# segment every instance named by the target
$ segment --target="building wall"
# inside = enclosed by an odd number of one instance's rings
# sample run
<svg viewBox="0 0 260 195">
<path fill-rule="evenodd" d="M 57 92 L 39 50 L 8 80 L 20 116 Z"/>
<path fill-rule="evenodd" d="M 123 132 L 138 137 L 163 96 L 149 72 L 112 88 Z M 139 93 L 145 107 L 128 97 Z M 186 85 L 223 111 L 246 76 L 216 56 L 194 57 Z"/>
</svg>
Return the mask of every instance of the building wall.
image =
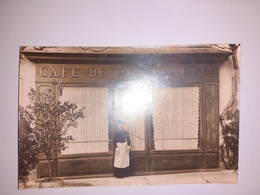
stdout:
<svg viewBox="0 0 260 195">
<path fill-rule="evenodd" d="M 35 73 L 36 69 L 36 65 L 30 61 L 23 55 L 22 55 L 20 59 L 20 63 L 19 84 L 19 105 L 26 107 L 30 102 L 28 98 L 28 93 L 30 89 L 30 87 L 35 88 L 35 83 L 36 75 Z"/>
<path fill-rule="evenodd" d="M 219 113 L 220 115 L 223 113 L 232 97 L 234 94 L 235 89 L 234 88 L 235 84 L 234 78 L 237 71 L 237 76 L 240 76 L 240 71 L 239 69 L 237 70 L 235 72 L 234 66 L 234 62 L 232 58 L 232 56 L 230 56 L 229 59 L 222 64 L 220 66 L 220 70 L 219 77 L 220 81 L 219 86 L 219 93 L 220 97 L 219 108 Z M 238 65 L 240 69 L 240 48 L 238 48 L 237 57 L 237 58 Z M 220 143 L 218 144 L 222 145 L 223 141 L 222 137 L 221 136 L 221 125 L 219 125 L 220 135 Z M 236 83 L 238 86 L 238 107 L 239 105 L 239 92 L 240 84 L 241 83 Z M 238 77 L 238 82 L 239 82 L 239 78 Z"/>
<path fill-rule="evenodd" d="M 220 114 L 223 112 L 232 96 L 232 89 L 233 91 L 232 83 L 232 79 L 234 76 L 234 74 L 233 61 L 231 56 L 229 59 L 220 66 L 220 85 L 219 83 L 220 89 Z"/>
</svg>

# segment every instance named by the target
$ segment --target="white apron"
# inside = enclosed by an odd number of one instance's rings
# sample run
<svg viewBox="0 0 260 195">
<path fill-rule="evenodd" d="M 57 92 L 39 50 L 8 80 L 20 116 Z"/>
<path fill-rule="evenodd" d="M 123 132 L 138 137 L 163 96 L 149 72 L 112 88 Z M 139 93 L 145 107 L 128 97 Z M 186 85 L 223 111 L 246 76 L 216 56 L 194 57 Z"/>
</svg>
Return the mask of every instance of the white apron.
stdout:
<svg viewBox="0 0 260 195">
<path fill-rule="evenodd" d="M 114 163 L 114 167 L 119 168 L 124 168 L 129 167 L 129 147 L 127 145 L 127 141 L 123 142 L 125 143 L 117 143 L 117 148 L 115 150 L 115 156 Z"/>
</svg>

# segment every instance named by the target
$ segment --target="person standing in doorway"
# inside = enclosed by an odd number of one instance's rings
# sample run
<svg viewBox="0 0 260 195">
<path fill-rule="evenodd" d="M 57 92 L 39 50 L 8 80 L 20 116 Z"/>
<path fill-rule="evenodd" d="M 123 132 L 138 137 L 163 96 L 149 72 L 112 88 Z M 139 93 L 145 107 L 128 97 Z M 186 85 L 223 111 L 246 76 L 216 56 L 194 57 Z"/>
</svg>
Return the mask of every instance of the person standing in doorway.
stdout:
<svg viewBox="0 0 260 195">
<path fill-rule="evenodd" d="M 114 176 L 119 178 L 123 178 L 129 176 L 130 174 L 130 145 L 131 143 L 129 134 L 124 128 L 123 130 L 124 122 L 120 120 L 117 123 L 117 127 L 115 130 L 113 137 L 113 142 L 115 150 L 114 163 Z"/>
</svg>

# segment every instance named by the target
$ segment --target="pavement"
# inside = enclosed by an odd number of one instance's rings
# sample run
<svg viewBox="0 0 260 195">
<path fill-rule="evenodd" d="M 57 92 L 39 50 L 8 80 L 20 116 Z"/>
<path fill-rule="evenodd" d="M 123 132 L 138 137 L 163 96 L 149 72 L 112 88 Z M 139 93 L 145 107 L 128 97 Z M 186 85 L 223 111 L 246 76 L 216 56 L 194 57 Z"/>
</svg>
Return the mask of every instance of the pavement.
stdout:
<svg viewBox="0 0 260 195">
<path fill-rule="evenodd" d="M 64 180 L 64 187 L 92 186 L 130 186 L 153 185 L 163 185 L 186 184 L 197 184 L 220 183 L 227 183 L 236 184 L 238 181 L 238 173 L 231 170 L 219 170 L 221 171 L 207 172 L 201 172 L 183 173 L 169 174 L 155 175 L 133 176 L 128 177 L 124 178 L 106 177 L 102 178 L 96 178 L 76 179 Z M 23 187 L 19 189 L 31 189 L 38 188 L 39 184 L 36 180 L 36 173 L 34 172 L 29 175 L 29 180 L 26 188 Z"/>
</svg>

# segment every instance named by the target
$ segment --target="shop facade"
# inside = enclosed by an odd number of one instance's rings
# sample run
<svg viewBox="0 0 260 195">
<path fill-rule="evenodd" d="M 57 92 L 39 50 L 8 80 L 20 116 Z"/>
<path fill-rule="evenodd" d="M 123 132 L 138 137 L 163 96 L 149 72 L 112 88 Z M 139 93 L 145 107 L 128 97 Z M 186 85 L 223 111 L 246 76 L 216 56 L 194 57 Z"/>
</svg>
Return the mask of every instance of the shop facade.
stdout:
<svg viewBox="0 0 260 195">
<path fill-rule="evenodd" d="M 70 48 L 38 48 L 28 47 L 20 51 L 32 65 L 35 76 L 35 87 L 38 91 L 42 91 L 54 81 L 62 76 L 65 86 L 61 100 L 75 102 L 79 108 L 85 107 L 84 112 L 85 118 L 79 121 L 79 127 L 70 130 L 70 134 L 74 137 L 74 141 L 70 142 L 67 149 L 53 159 L 53 168 L 55 176 L 67 178 L 113 176 L 113 165 L 114 151 L 112 138 L 117 119 L 125 121 L 125 129 L 129 132 L 131 140 L 131 155 L 132 175 L 138 175 L 215 170 L 219 170 L 219 141 L 220 91 L 219 87 L 220 79 L 220 68 L 222 64 L 227 62 L 233 52 L 229 50 L 223 50 L 213 45 L 204 45 L 200 46 L 166 47 L 124 48 Z M 47 161 L 43 158 L 39 158 L 37 169 L 38 178 L 43 178 L 47 176 Z"/>
</svg>

